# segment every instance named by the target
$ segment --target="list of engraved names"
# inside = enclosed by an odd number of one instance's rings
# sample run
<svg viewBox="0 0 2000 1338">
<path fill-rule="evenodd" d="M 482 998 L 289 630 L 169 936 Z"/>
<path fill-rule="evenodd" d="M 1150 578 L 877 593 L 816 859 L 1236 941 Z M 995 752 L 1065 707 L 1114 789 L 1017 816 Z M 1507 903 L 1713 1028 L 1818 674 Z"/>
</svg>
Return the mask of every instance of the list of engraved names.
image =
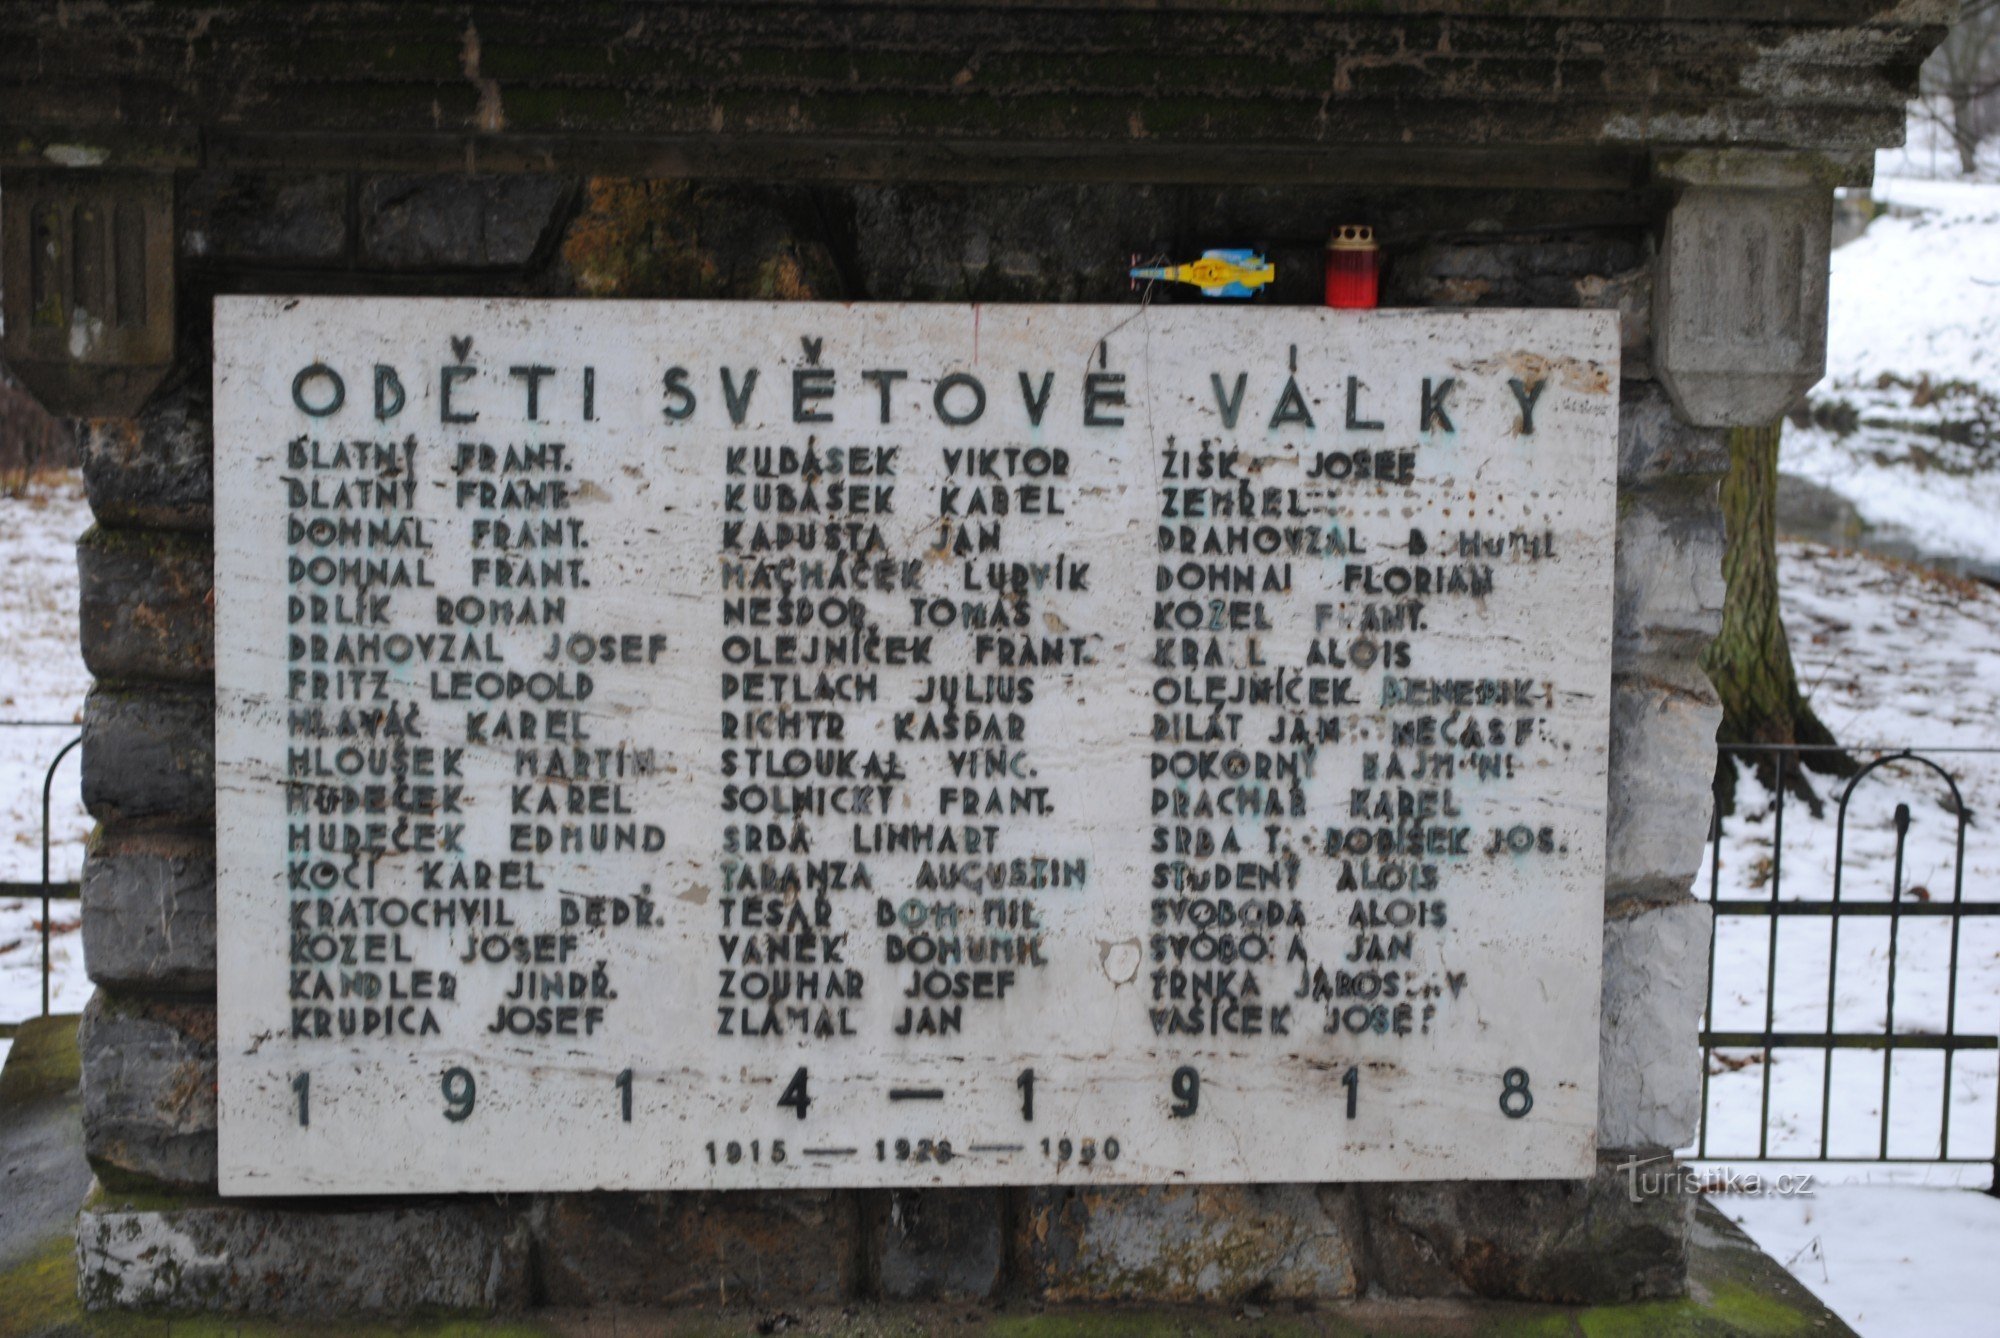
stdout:
<svg viewBox="0 0 2000 1338">
<path fill-rule="evenodd" d="M 1594 1146 L 1618 372 L 1609 313 L 222 298 L 215 314 L 222 1187 L 235 1194 L 696 1187 L 1499 1178 L 1587 1175 Z"/>
</svg>

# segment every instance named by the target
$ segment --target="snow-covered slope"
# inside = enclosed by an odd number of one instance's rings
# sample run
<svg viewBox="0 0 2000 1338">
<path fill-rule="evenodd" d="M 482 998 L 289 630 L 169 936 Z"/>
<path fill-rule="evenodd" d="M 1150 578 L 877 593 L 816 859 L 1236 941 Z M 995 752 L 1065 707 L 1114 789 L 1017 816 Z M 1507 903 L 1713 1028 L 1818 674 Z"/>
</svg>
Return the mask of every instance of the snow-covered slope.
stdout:
<svg viewBox="0 0 2000 1338">
<path fill-rule="evenodd" d="M 2000 754 L 1953 750 L 2000 743 L 2000 593 L 1808 544 L 1780 548 L 1784 614 L 1802 686 L 1835 736 L 1856 749 L 1875 744 L 1917 748 L 1949 772 L 1972 819 L 1965 830 L 1964 894 L 1967 900 L 2000 899 Z M 1922 764 L 1895 761 L 1856 785 L 1848 808 L 1841 895 L 1845 901 L 1886 901 L 1893 895 L 1895 808 L 1907 803 L 1911 817 L 1902 870 L 1904 900 L 1946 901 L 1953 895 L 1958 829 L 1947 781 Z M 1742 773 L 1736 812 L 1725 820 L 1715 889 L 1722 898 L 1767 898 L 1775 870 L 1784 900 L 1828 900 L 1833 892 L 1839 797 L 1846 781 L 1811 777 L 1826 806 L 1818 820 L 1796 799 L 1786 802 L 1781 841 L 1775 799 L 1747 770 Z M 1826 920 L 1791 918 L 1781 922 L 1775 1002 L 1766 998 L 1769 922 L 1725 916 L 1716 929 L 1716 1030 L 1762 1030 L 1769 1007 L 1776 1030 L 1817 1032 L 1827 1028 L 1829 936 Z M 1936 917 L 1902 924 L 1896 944 L 1895 1024 L 1900 1031 L 1943 1032 L 1947 1021 L 1950 924 Z M 1832 1026 L 1845 1031 L 1882 1031 L 1888 1019 L 1889 920 L 1842 922 Z M 1883 1068 L 1877 1052 L 1851 1051 L 1834 1055 L 1829 1135 L 1834 1155 L 1872 1155 L 1879 1147 Z M 1771 1066 L 1772 1154 L 1817 1154 L 1825 1067 L 1818 1052 L 1778 1052 Z M 1940 1150 L 1943 1066 L 1936 1052 L 1908 1052 L 1895 1060 L 1890 1151 L 1899 1156 L 1933 1156 Z M 1711 1156 L 1755 1151 L 1763 1057 L 1755 1051 L 1719 1055 L 1711 1068 Z M 1953 1020 L 1963 1033 L 2000 1033 L 2000 919 L 1966 920 L 1959 945 L 1960 977 Z M 1994 1145 L 1996 1056 L 1988 1051 L 1962 1055 L 1954 1063 L 1950 1152 L 1981 1157 Z"/>
<path fill-rule="evenodd" d="M 1847 745 L 1918 745 L 1951 775 L 1967 811 L 1963 894 L 1967 900 L 2000 900 L 2000 754 L 1950 750 L 2000 743 L 2000 592 L 1816 545 L 1783 544 L 1780 553 L 1783 611 L 1800 678 L 1825 722 Z M 2000 1301 L 2000 1282 L 1986 1262 L 2000 1245 L 2000 1201 L 1984 1195 L 1991 1167 L 1888 1166 L 1866 1163 L 1781 1168 L 1812 1171 L 1820 1182 L 1812 1198 L 1723 1197 L 1721 1207 L 1867 1338 L 1985 1331 L 1965 1323 Z M 1834 1029 L 1878 1033 L 1888 1024 L 1888 986 L 1893 962 L 1897 1031 L 1939 1033 L 1949 1020 L 1964 1034 L 2000 1033 L 2000 919 L 1968 919 L 1959 934 L 1959 988 L 1949 991 L 1950 922 L 1928 917 L 1902 924 L 1891 952 L 1887 919 L 1843 921 L 1831 1008 Z M 1836 1051 L 1831 1070 L 1819 1052 L 1738 1050 L 1717 1053 L 1709 1068 L 1710 1154 L 1717 1159 L 1756 1151 L 1762 1085 L 1770 1081 L 1772 1156 L 1816 1156 L 1824 1109 L 1833 1155 L 1872 1158 L 1881 1146 L 1884 1060 L 1880 1051 Z M 1841 898 L 1878 903 L 1894 895 L 1895 807 L 1907 803 L 1912 817 L 1901 873 L 1904 901 L 1941 902 L 1953 896 L 1958 825 L 1944 778 L 1916 763 L 1895 761 L 1856 785 L 1849 805 Z M 1788 917 L 1780 927 L 1774 991 L 1768 991 L 1770 921 L 1724 916 L 1717 927 L 1715 1028 L 1819 1032 L 1828 1026 L 1829 921 Z M 1796 799 L 1785 804 L 1781 837 L 1775 799 L 1748 771 L 1740 773 L 1737 810 L 1724 822 L 1715 887 L 1720 898 L 1767 898 L 1777 870 L 1783 899 L 1825 901 L 1831 896 L 1841 780 L 1812 778 L 1827 808 L 1818 820 Z M 1949 1141 L 1943 1124 L 1945 1063 L 1937 1052 L 1904 1051 L 1890 1064 L 1889 1152 L 1900 1157 L 1988 1158 L 1994 1146 L 1996 1054 L 1964 1053 L 1952 1063 Z M 1710 892 L 1706 870 L 1696 893 Z"/>
<path fill-rule="evenodd" d="M 1838 492 L 1855 504 L 1868 524 L 1891 527 L 1926 551 L 2000 564 L 2000 370 L 2000 184 L 1878 178 L 1872 197 L 1891 211 L 1832 256 L 1827 378 L 1812 394 L 1813 426 L 1787 428 L 1781 468 Z"/>
</svg>

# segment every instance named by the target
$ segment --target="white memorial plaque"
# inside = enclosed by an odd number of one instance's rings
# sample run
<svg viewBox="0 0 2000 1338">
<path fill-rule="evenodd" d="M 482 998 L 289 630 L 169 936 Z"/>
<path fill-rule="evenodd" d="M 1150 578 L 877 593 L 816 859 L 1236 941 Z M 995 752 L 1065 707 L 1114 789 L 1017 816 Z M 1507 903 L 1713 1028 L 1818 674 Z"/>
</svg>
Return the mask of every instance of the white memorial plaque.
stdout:
<svg viewBox="0 0 2000 1338">
<path fill-rule="evenodd" d="M 1593 1171 L 1618 395 L 1616 316 L 1602 312 L 1340 312 L 1310 309 L 220 298 L 215 313 L 221 1186 L 226 1195 L 713 1187 L 1582 1177 Z"/>
</svg>

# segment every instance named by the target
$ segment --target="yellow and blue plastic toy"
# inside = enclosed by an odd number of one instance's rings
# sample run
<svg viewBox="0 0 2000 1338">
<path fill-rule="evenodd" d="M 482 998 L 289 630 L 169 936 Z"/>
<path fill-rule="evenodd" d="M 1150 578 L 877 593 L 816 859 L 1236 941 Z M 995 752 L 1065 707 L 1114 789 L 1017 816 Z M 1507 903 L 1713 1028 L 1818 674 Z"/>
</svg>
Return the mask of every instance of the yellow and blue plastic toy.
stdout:
<svg viewBox="0 0 2000 1338">
<path fill-rule="evenodd" d="M 1271 283 L 1275 277 L 1275 267 L 1262 256 L 1247 248 L 1209 249 L 1195 262 L 1177 265 L 1133 267 L 1130 271 L 1131 278 L 1186 283 L 1200 288 L 1204 295 L 1213 298 L 1251 298 L 1257 289 Z"/>
</svg>

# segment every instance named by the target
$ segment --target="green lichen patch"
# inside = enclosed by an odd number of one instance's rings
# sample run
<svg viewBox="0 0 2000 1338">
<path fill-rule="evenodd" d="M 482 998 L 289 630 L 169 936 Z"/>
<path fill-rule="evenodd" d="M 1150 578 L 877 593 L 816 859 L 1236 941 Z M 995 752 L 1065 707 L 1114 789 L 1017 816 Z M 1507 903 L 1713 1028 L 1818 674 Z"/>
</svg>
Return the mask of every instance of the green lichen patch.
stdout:
<svg viewBox="0 0 2000 1338">
<path fill-rule="evenodd" d="M 0 1120 L 6 1112 L 74 1091 L 80 1079 L 80 1061 L 76 1038 L 78 1019 L 74 1014 L 31 1020 L 20 1025 L 0 1076 Z"/>
<path fill-rule="evenodd" d="M 1701 1300 L 1668 1301 L 1586 1309 L 1575 1316 L 1577 1325 L 1586 1338 L 1694 1338 L 1698 1335 L 1741 1335 L 1745 1338 L 1778 1338 L 1811 1332 L 1826 1333 L 1819 1316 L 1781 1296 L 1743 1286 L 1730 1286 L 1712 1292 Z"/>
</svg>

